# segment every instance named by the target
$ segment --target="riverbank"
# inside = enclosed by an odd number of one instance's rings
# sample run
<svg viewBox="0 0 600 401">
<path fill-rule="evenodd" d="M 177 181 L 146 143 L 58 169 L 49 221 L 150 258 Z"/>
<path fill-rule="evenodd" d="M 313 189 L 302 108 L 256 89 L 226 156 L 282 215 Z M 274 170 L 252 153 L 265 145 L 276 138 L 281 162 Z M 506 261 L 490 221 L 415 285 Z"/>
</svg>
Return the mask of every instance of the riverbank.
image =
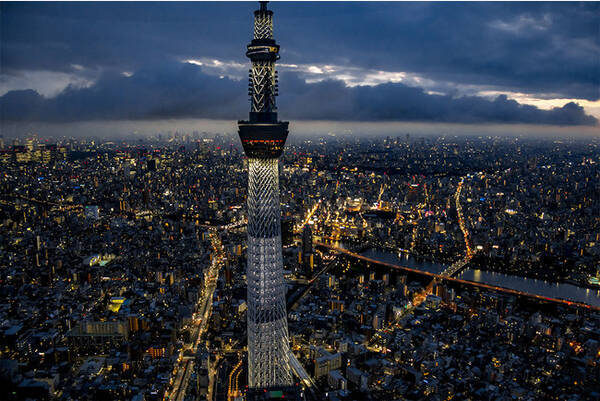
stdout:
<svg viewBox="0 0 600 401">
<path fill-rule="evenodd" d="M 567 283 L 556 282 L 540 279 L 517 276 L 488 270 L 469 265 L 457 278 L 464 280 L 506 288 L 529 293 L 545 297 L 558 298 L 600 307 L 600 289 L 588 288 Z M 370 248 L 360 253 L 360 254 L 371 259 L 432 273 L 439 274 L 446 269 L 447 265 L 412 256 L 408 254 L 400 254 L 383 249 Z"/>
</svg>

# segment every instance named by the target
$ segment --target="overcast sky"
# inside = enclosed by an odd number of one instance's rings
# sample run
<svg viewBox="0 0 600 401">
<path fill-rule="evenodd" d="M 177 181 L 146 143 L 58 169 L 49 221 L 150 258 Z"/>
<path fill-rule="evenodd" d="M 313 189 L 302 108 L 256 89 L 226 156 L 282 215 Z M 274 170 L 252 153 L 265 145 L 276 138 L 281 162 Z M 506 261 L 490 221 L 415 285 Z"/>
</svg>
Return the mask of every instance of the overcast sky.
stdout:
<svg viewBox="0 0 600 401">
<path fill-rule="evenodd" d="M 275 38 L 281 46 L 279 117 L 296 121 L 328 121 L 335 125 L 358 121 L 379 125 L 407 124 L 462 125 L 486 128 L 499 124 L 508 131 L 538 130 L 550 126 L 554 131 L 597 133 L 600 114 L 600 3 L 348 3 L 272 2 L 269 6 L 275 13 Z M 43 131 L 44 127 L 90 123 L 97 127 L 121 121 L 146 127 L 154 121 L 187 121 L 194 119 L 233 121 L 244 118 L 249 109 L 246 86 L 249 63 L 243 54 L 252 34 L 252 13 L 258 3 L 19 3 L 1 2 L 0 7 L 0 117 L 4 133 L 17 134 L 33 126 Z"/>
</svg>

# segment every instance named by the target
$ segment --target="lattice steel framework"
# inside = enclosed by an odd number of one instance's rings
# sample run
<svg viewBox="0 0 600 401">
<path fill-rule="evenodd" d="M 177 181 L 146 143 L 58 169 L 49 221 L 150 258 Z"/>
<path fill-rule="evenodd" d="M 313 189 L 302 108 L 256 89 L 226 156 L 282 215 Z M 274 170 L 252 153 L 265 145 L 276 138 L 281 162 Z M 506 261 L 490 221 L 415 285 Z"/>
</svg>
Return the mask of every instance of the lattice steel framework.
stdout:
<svg viewBox="0 0 600 401">
<path fill-rule="evenodd" d="M 283 273 L 279 196 L 278 159 L 249 159 L 248 210 L 248 269 L 247 273 L 248 293 L 248 344 L 249 386 L 253 388 L 262 387 L 267 388 L 277 386 L 290 385 L 292 381 L 288 358 L 289 352 L 286 308 L 285 299 L 285 285 Z"/>
<path fill-rule="evenodd" d="M 255 15 L 254 26 L 254 39 L 273 39 L 273 26 L 272 13 L 264 12 L 269 10 L 264 9 L 260 9 L 258 14 Z"/>
<path fill-rule="evenodd" d="M 261 9 L 255 12 L 253 44 L 249 45 L 249 56 L 252 60 L 252 68 L 249 72 L 249 95 L 251 96 L 252 112 L 271 112 L 276 110 L 275 97 L 277 94 L 277 73 L 275 69 L 275 63 L 279 48 L 275 43 L 273 36 L 273 24 L 272 11 L 266 9 L 266 4 L 261 3 Z"/>
<path fill-rule="evenodd" d="M 253 63 L 252 68 L 249 74 L 249 79 L 250 83 L 249 88 L 249 93 L 252 98 L 252 112 L 270 112 L 276 110 L 275 97 L 277 94 L 277 73 L 274 67 L 274 63 L 269 61 L 258 61 Z"/>
<path fill-rule="evenodd" d="M 266 9 L 266 2 L 261 2 L 260 9 L 254 12 L 254 36 L 246 54 L 252 62 L 249 83 L 249 92 L 251 103 L 250 117 L 248 121 L 239 121 L 239 135 L 249 160 L 248 193 L 248 241 L 247 286 L 248 308 L 247 319 L 248 341 L 248 382 L 250 389 L 271 388 L 293 385 L 289 354 L 289 347 L 282 254 L 279 194 L 278 159 L 283 150 L 288 131 L 288 123 L 277 121 L 275 98 L 277 94 L 277 80 L 274 63 L 279 57 L 279 47 L 273 38 L 273 12 Z"/>
</svg>

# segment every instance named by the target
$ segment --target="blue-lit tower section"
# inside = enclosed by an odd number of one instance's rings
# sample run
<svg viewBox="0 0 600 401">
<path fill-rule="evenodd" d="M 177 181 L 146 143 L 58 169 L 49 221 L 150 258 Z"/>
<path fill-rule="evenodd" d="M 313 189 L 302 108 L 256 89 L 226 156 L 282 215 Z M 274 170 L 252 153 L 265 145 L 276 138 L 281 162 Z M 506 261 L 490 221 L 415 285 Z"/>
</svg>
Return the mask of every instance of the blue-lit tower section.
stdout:
<svg viewBox="0 0 600 401">
<path fill-rule="evenodd" d="M 279 47 L 273 38 L 273 12 L 267 9 L 266 2 L 260 2 L 260 9 L 254 12 L 254 38 L 248 46 L 246 54 L 253 64 L 249 74 L 249 95 L 251 99 L 251 108 L 248 121 L 239 121 L 239 134 L 248 162 L 249 169 L 247 206 L 248 210 L 247 295 L 248 310 L 247 317 L 248 343 L 248 382 L 250 390 L 279 388 L 292 385 L 292 375 L 289 362 L 289 345 L 283 269 L 280 215 L 278 160 L 282 153 L 288 132 L 288 122 L 278 121 L 275 100 L 277 93 L 277 75 L 274 64 L 279 57 Z"/>
</svg>

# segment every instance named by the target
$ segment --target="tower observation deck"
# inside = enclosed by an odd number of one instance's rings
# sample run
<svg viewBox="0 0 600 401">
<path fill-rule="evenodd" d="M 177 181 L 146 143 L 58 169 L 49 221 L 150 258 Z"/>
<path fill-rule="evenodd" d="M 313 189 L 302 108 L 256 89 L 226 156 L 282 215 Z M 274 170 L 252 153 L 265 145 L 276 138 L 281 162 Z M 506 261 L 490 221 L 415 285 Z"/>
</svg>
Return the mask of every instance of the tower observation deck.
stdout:
<svg viewBox="0 0 600 401">
<path fill-rule="evenodd" d="M 282 254 L 279 193 L 278 159 L 282 153 L 288 132 L 288 122 L 277 121 L 276 101 L 277 91 L 277 75 L 274 64 L 279 57 L 279 47 L 273 38 L 273 12 L 267 9 L 266 2 L 260 2 L 260 9 L 254 12 L 254 36 L 245 53 L 252 63 L 249 73 L 249 92 L 251 107 L 248 121 L 238 121 L 240 139 L 249 162 L 247 207 L 248 216 L 247 286 L 248 378 L 249 392 L 263 393 L 275 389 L 283 389 L 293 385 L 289 345 Z"/>
<path fill-rule="evenodd" d="M 273 38 L 273 12 L 266 7 L 266 1 L 261 1 L 259 10 L 254 11 L 254 38 L 248 46 L 246 54 L 252 63 L 252 67 L 249 71 L 249 87 L 248 92 L 251 102 L 251 108 L 248 121 L 239 121 L 239 133 L 246 155 L 250 158 L 266 158 L 271 159 L 278 158 L 282 153 L 288 131 L 288 122 L 277 121 L 277 111 L 275 98 L 278 94 L 278 84 L 277 73 L 275 69 L 275 63 L 279 58 L 279 47 Z"/>
</svg>

